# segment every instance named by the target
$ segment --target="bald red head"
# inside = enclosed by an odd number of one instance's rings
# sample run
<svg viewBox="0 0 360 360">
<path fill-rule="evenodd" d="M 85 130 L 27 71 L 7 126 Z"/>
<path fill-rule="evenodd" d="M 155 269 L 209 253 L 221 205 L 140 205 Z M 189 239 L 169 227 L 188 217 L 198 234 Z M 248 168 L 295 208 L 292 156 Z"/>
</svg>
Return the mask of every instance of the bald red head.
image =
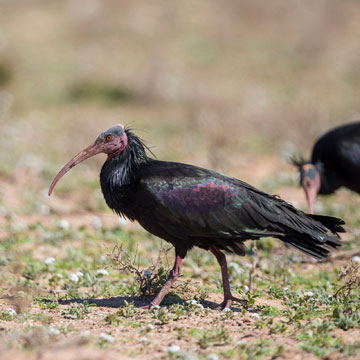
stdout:
<svg viewBox="0 0 360 360">
<path fill-rule="evenodd" d="M 114 126 L 100 134 L 93 144 L 90 145 L 83 150 L 79 153 L 66 164 L 59 172 L 54 179 L 49 189 L 49 196 L 50 196 L 57 183 L 70 169 L 78 164 L 83 161 L 95 155 L 100 153 L 104 153 L 108 155 L 108 160 L 120 154 L 124 150 L 128 143 L 127 135 L 125 129 L 123 125 L 119 124 L 119 125 Z"/>
</svg>

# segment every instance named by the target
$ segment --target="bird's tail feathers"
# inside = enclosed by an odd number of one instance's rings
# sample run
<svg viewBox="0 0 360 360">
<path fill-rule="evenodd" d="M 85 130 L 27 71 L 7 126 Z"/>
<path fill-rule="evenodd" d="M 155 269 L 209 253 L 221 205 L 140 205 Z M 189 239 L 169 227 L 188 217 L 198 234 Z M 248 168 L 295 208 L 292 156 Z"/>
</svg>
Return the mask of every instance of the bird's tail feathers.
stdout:
<svg viewBox="0 0 360 360">
<path fill-rule="evenodd" d="M 305 234 L 292 234 L 285 237 L 281 238 L 282 241 L 291 245 L 296 248 L 302 252 L 311 256 L 319 260 L 327 257 L 331 250 L 341 246 L 341 239 L 336 235 L 326 237 L 326 241 L 322 242 L 317 241 L 312 237 Z"/>
<path fill-rule="evenodd" d="M 327 228 L 333 233 L 342 233 L 346 231 L 342 225 L 346 223 L 341 219 L 329 216 L 308 214 L 308 216 L 315 220 L 319 222 Z"/>
</svg>

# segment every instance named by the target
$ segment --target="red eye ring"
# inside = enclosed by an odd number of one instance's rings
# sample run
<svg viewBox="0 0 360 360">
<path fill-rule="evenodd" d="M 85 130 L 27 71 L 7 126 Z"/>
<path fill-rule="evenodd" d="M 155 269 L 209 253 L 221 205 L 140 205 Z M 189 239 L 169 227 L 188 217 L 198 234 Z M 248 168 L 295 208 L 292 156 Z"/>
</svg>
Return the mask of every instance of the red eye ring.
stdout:
<svg viewBox="0 0 360 360">
<path fill-rule="evenodd" d="M 112 135 L 107 135 L 105 139 L 107 142 L 111 141 L 112 139 Z"/>
</svg>

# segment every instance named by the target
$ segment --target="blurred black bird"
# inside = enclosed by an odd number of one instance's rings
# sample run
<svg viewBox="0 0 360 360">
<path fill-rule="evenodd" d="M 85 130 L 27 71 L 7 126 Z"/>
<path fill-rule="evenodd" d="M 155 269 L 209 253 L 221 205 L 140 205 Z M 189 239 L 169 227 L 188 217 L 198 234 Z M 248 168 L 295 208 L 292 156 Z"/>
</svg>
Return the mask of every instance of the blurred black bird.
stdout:
<svg viewBox="0 0 360 360">
<path fill-rule="evenodd" d="M 334 193 L 340 187 L 344 186 L 360 194 L 360 121 L 337 127 L 327 132 L 316 141 L 312 152 L 311 161 L 306 161 L 303 159 L 290 159 L 299 170 L 300 174 L 300 183 L 305 192 L 309 211 L 312 215 L 314 212 L 314 205 L 317 194 L 326 195 Z"/>
<path fill-rule="evenodd" d="M 342 220 L 331 217 L 305 214 L 279 198 L 265 193 L 237 179 L 225 176 L 213 171 L 190 165 L 173 162 L 160 161 L 150 158 L 146 153 L 146 146 L 134 133 L 121 125 L 117 125 L 102 133 L 93 144 L 84 149 L 63 167 L 53 181 L 49 190 L 50 195 L 59 179 L 75 165 L 96 154 L 103 153 L 107 154 L 107 158 L 101 170 L 100 177 L 101 188 L 108 206 L 120 215 L 139 222 L 147 231 L 171 243 L 175 249 L 175 263 L 166 283 L 148 307 L 159 305 L 180 273 L 182 262 L 188 251 L 195 246 L 211 251 L 215 256 L 220 266 L 223 280 L 224 299 L 219 308 L 231 307 L 232 301 L 241 301 L 231 295 L 227 267 L 226 258 L 221 250 L 241 255 L 245 254 L 244 241 L 248 239 L 255 240 L 264 237 L 275 237 L 309 255 L 317 259 L 325 258 L 331 249 L 342 245 L 338 232 L 344 232 Z"/>
</svg>

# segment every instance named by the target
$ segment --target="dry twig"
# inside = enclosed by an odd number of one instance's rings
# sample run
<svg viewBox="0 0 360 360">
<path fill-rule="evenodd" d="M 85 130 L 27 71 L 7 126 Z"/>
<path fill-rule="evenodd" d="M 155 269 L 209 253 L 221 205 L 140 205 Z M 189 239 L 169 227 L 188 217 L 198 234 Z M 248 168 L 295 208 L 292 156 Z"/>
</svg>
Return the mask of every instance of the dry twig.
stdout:
<svg viewBox="0 0 360 360">
<path fill-rule="evenodd" d="M 167 254 L 170 248 L 166 249 L 161 242 L 159 253 L 156 259 L 149 268 L 144 270 L 140 268 L 140 258 L 137 247 L 133 256 L 123 250 L 123 245 L 116 245 L 108 256 L 113 264 L 115 265 L 114 268 L 120 271 L 132 274 L 139 288 L 140 294 L 144 296 L 153 295 L 157 293 L 165 282 L 169 273 L 169 264 Z M 165 260 L 165 267 L 160 264 Z"/>
<path fill-rule="evenodd" d="M 334 297 L 336 298 L 341 294 L 343 298 L 349 297 L 352 290 L 360 287 L 360 265 L 353 262 L 350 262 L 350 264 L 340 269 L 339 279 L 337 280 L 342 281 L 346 283 L 342 286 L 335 292 Z"/>
</svg>

